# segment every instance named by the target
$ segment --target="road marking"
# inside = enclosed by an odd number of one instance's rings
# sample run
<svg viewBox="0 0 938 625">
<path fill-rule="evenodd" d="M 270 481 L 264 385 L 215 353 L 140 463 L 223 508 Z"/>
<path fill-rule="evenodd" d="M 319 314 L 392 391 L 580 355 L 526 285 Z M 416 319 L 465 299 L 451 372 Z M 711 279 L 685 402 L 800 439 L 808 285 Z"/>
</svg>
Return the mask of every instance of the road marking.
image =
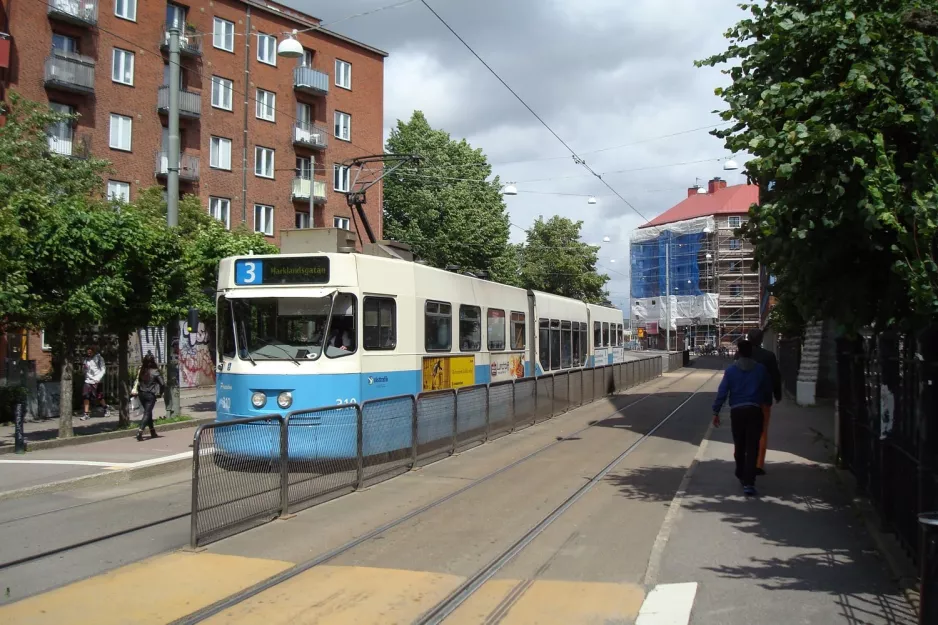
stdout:
<svg viewBox="0 0 938 625">
<path fill-rule="evenodd" d="M 166 456 L 162 456 L 134 462 L 117 462 L 77 460 L 35 459 L 0 459 L 0 464 L 24 464 L 59 465 L 101 467 L 115 469 L 133 469 L 162 464 L 191 457 L 192 450 Z M 208 455 L 214 452 L 214 448 L 210 447 L 200 450 L 200 456 Z"/>
<path fill-rule="evenodd" d="M 691 614 L 697 590 L 697 582 L 690 583 L 664 584 L 656 586 L 646 598 L 640 610 L 635 625 L 689 625 Z"/>
</svg>

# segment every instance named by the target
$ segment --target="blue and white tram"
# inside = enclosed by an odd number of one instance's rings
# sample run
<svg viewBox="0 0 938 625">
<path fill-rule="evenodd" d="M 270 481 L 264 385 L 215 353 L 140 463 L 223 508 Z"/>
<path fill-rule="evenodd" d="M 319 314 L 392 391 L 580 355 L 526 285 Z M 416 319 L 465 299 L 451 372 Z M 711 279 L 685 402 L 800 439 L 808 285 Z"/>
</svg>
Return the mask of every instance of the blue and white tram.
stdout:
<svg viewBox="0 0 938 625">
<path fill-rule="evenodd" d="M 617 362 L 624 350 L 622 311 L 583 303 L 572 299 L 507 286 L 406 261 L 359 254 L 321 253 L 234 257 L 221 260 L 217 293 L 217 419 L 221 421 L 363 402 L 373 399 L 479 384 Z M 357 426 L 353 410 L 325 413 L 327 422 L 301 419 L 291 423 L 289 438 L 291 458 L 350 458 L 356 455 Z M 218 432 L 215 445 L 239 454 L 269 456 L 269 445 L 262 453 L 249 436 Z M 410 447 L 410 428 L 401 428 L 400 436 L 390 433 L 368 451 L 375 454 Z"/>
</svg>

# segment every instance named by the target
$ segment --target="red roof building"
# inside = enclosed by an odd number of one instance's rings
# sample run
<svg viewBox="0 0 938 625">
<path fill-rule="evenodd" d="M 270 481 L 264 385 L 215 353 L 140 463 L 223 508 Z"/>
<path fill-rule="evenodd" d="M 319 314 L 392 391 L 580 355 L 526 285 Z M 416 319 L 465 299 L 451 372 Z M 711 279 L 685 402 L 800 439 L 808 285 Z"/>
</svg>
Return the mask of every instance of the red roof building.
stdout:
<svg viewBox="0 0 938 625">
<path fill-rule="evenodd" d="M 747 214 L 751 205 L 759 203 L 759 186 L 745 184 L 741 185 L 727 186 L 725 181 L 717 178 L 709 181 L 707 193 L 700 193 L 697 187 L 688 188 L 688 197 L 684 200 L 640 227 L 644 228 L 682 221 L 698 217 L 722 215 L 742 215 Z"/>
</svg>

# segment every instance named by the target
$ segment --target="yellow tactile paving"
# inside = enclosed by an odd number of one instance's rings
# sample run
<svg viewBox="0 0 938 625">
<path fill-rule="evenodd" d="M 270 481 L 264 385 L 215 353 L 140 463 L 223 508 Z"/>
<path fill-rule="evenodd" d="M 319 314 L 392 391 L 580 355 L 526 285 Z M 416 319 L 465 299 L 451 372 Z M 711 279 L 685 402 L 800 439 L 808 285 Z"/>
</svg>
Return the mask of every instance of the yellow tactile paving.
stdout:
<svg viewBox="0 0 938 625">
<path fill-rule="evenodd" d="M 291 624 L 370 624 L 391 625 L 409 623 L 442 599 L 462 582 L 462 578 L 445 574 L 405 570 L 358 567 L 343 567 L 321 566 L 310 570 L 233 608 L 214 617 L 206 622 L 215 625 L 261 624 L 266 625 Z"/>
<path fill-rule="evenodd" d="M 293 566 L 289 562 L 204 553 L 174 553 L 155 557 L 4 606 L 0 607 L 0 623 L 7 625 L 110 625 L 114 624 L 163 625 Z"/>
</svg>

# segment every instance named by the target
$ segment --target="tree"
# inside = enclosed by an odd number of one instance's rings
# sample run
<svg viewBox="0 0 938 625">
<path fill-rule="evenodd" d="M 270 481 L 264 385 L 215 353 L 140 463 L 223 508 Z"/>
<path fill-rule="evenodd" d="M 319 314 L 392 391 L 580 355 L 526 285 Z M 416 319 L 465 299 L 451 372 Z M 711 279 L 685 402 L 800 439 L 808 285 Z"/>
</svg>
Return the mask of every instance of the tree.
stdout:
<svg viewBox="0 0 938 625">
<path fill-rule="evenodd" d="M 495 280 L 509 282 L 515 279 L 514 275 L 503 272 L 511 269 L 505 258 L 509 251 L 509 221 L 501 195 L 499 180 L 486 181 L 492 172 L 481 149 L 473 149 L 465 140 L 454 141 L 446 131 L 432 129 L 422 112 L 415 111 L 409 122 L 398 121 L 397 127 L 391 130 L 386 149 L 391 154 L 418 154 L 423 160 L 419 169 L 399 170 L 384 180 L 384 231 L 388 237 L 410 244 L 417 255 L 433 266 L 443 268 L 453 264 L 467 271 L 487 270 Z"/>
<path fill-rule="evenodd" d="M 752 209 L 744 232 L 756 246 L 757 260 L 779 277 L 774 289 L 780 300 L 789 302 L 803 319 L 834 318 L 852 331 L 872 322 L 881 325 L 934 318 L 938 310 L 938 271 L 936 237 L 938 225 L 938 125 L 936 119 L 938 40 L 926 34 L 934 25 L 934 14 L 910 11 L 916 3 L 905 0 L 770 0 L 763 4 L 742 5 L 751 15 L 728 30 L 729 48 L 697 65 L 735 64 L 724 72 L 733 79 L 730 87 L 715 90 L 729 106 L 721 115 L 736 124 L 714 134 L 725 139 L 727 149 L 753 153 L 746 172 L 760 188 L 760 206 Z"/>
<path fill-rule="evenodd" d="M 610 277 L 597 273 L 598 247 L 588 245 L 580 240 L 581 221 L 574 222 L 564 217 L 555 216 L 546 221 L 538 219 L 528 231 L 527 242 L 522 246 L 518 246 L 517 251 L 520 257 L 520 282 L 522 287 L 598 304 L 608 303 L 608 297 L 603 287 Z"/>
</svg>

